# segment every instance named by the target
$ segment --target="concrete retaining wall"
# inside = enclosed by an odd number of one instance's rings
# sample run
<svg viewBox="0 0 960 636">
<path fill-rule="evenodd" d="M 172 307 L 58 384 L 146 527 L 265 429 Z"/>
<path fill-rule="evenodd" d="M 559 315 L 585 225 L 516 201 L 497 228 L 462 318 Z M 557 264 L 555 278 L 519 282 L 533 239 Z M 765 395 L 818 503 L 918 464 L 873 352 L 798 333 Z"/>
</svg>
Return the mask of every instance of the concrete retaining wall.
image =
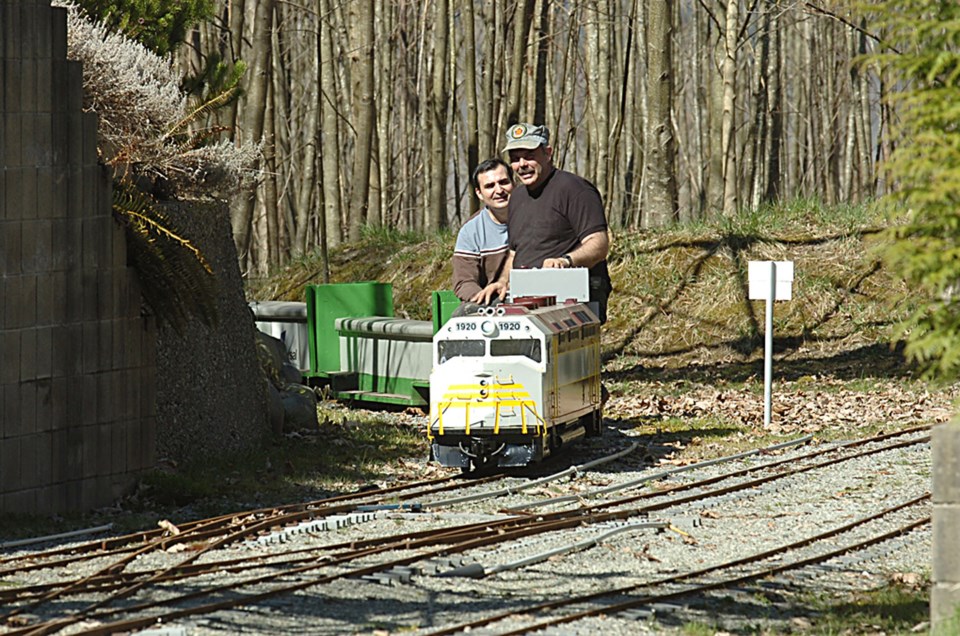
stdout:
<svg viewBox="0 0 960 636">
<path fill-rule="evenodd" d="M 97 162 L 97 117 L 82 111 L 82 67 L 66 59 L 66 12 L 44 0 L 3 1 L 0 5 L 0 85 L 4 86 L 0 108 L 0 349 L 0 512 L 41 513 L 88 509 L 111 502 L 135 484 L 136 476 L 156 462 L 156 332 L 151 322 L 141 317 L 139 285 L 127 262 L 125 237 L 111 214 L 111 183 L 106 169 Z"/>
<path fill-rule="evenodd" d="M 187 236 L 201 251 L 217 276 L 219 325 L 212 329 L 192 320 L 182 337 L 169 329 L 162 329 L 159 334 L 157 364 L 158 374 L 158 458 L 188 464 L 244 450 L 260 443 L 270 433 L 267 406 L 266 381 L 257 360 L 256 329 L 253 315 L 246 302 L 230 222 L 228 206 L 224 203 L 191 201 L 186 203 L 165 203 L 162 209 L 164 216 Z"/>
</svg>

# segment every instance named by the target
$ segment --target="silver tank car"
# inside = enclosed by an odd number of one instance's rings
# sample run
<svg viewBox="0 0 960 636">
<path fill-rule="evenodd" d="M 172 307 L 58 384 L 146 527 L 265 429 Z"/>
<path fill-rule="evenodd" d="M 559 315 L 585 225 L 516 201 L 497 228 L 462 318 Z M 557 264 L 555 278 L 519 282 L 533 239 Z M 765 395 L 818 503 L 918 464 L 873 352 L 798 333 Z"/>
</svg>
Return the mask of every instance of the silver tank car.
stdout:
<svg viewBox="0 0 960 636">
<path fill-rule="evenodd" d="M 555 303 L 555 297 L 516 297 L 512 302 L 483 310 L 480 315 L 450 319 L 433 337 L 433 368 L 430 378 L 430 423 L 428 429 L 432 457 L 444 466 L 463 468 L 522 466 L 539 460 L 582 437 L 600 435 L 602 418 L 600 395 L 600 323 L 595 313 L 583 302 Z"/>
</svg>

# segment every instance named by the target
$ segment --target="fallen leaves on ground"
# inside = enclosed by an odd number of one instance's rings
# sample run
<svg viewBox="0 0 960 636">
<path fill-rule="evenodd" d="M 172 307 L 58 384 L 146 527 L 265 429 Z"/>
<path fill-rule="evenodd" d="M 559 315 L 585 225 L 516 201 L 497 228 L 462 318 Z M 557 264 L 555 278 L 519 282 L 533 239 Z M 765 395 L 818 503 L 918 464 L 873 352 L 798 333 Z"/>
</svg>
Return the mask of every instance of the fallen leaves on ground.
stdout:
<svg viewBox="0 0 960 636">
<path fill-rule="evenodd" d="M 947 421 L 953 414 L 952 402 L 956 397 L 956 391 L 910 390 L 894 383 L 864 391 L 835 387 L 826 379 L 822 384 L 805 382 L 802 386 L 788 384 L 774 388 L 771 399 L 771 424 L 764 428 L 764 399 L 762 394 L 749 389 L 717 389 L 710 387 L 699 387 L 680 395 L 670 395 L 671 387 L 662 387 L 663 392 L 614 396 L 607 408 L 607 416 L 625 419 L 634 418 L 656 421 L 671 418 L 687 419 L 710 418 L 740 426 L 777 433 L 815 433 L 823 429 L 860 427 L 881 423 L 895 423 L 901 425 L 927 424 Z"/>
</svg>

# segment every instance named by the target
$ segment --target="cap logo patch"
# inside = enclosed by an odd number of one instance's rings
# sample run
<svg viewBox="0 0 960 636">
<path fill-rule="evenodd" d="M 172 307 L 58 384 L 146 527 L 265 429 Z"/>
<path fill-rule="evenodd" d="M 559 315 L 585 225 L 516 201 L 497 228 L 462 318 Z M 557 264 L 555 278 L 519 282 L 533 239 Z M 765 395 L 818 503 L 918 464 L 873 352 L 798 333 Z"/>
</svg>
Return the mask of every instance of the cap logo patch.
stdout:
<svg viewBox="0 0 960 636">
<path fill-rule="evenodd" d="M 523 137 L 527 132 L 527 127 L 524 125 L 516 125 L 512 130 L 512 134 L 513 138 L 517 139 Z"/>
</svg>

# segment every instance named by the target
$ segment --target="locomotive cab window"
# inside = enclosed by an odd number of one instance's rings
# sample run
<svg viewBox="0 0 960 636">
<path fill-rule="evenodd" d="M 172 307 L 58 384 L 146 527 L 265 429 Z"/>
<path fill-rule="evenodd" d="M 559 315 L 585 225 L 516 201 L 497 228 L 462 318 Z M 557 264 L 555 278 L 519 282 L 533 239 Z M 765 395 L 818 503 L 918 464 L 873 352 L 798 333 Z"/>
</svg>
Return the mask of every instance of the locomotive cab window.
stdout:
<svg viewBox="0 0 960 636">
<path fill-rule="evenodd" d="M 535 339 L 509 339 L 505 340 L 493 340 L 490 342 L 491 348 L 490 352 L 492 356 L 524 356 L 536 362 L 540 363 L 542 358 L 540 341 Z"/>
<path fill-rule="evenodd" d="M 441 365 L 448 360 L 458 357 L 482 357 L 485 353 L 485 341 L 481 340 L 443 340 L 438 343 L 438 361 Z"/>
</svg>

